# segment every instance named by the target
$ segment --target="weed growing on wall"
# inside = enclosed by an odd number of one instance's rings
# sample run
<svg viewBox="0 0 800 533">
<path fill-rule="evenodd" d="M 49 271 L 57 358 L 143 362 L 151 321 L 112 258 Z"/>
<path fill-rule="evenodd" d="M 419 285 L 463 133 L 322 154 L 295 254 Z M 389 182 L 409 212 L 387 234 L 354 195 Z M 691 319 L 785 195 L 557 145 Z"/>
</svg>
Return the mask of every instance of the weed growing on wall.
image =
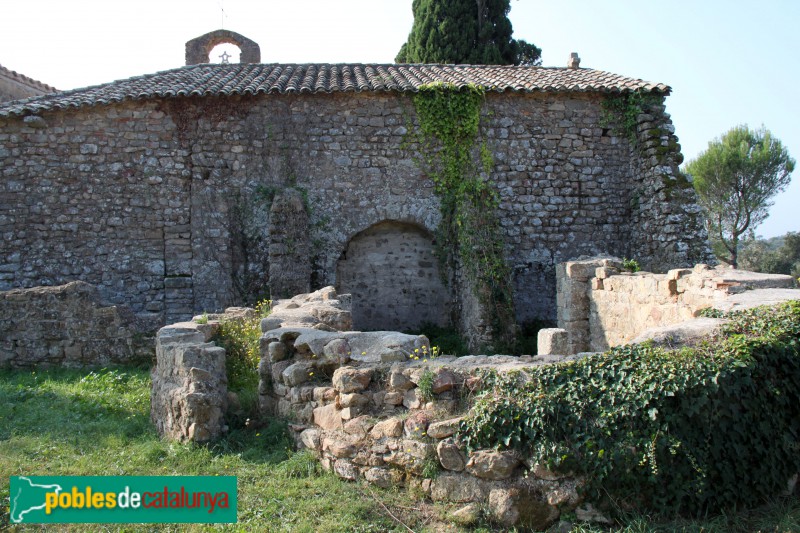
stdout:
<svg viewBox="0 0 800 533">
<path fill-rule="evenodd" d="M 218 331 L 212 341 L 226 350 L 226 370 L 229 390 L 236 393 L 239 397 L 242 409 L 242 418 L 257 416 L 258 400 L 258 385 L 259 381 L 258 366 L 260 359 L 260 342 L 261 332 L 260 325 L 261 319 L 267 316 L 270 312 L 271 300 L 262 300 L 255 306 L 256 314 L 251 318 L 235 318 L 227 320 L 221 322 Z"/>
<path fill-rule="evenodd" d="M 295 178 L 290 176 L 288 185 L 281 187 L 269 185 L 259 185 L 251 191 L 230 193 L 229 201 L 227 228 L 231 238 L 232 282 L 237 300 L 247 305 L 253 305 L 266 296 L 265 292 L 268 277 L 264 267 L 270 263 L 269 250 L 270 238 L 264 229 L 270 225 L 272 207 L 276 197 L 283 191 L 291 189 L 299 192 L 306 213 L 311 213 L 308 192 L 294 183 Z M 290 239 L 284 242 L 291 255 L 296 252 L 295 245 Z"/>
<path fill-rule="evenodd" d="M 433 386 L 436 375 L 432 370 L 426 368 L 421 375 L 417 384 L 417 391 L 423 401 L 426 402 L 430 401 L 434 399 Z"/>
<path fill-rule="evenodd" d="M 442 354 L 457 356 L 467 355 L 469 350 L 464 339 L 454 327 L 450 326 L 444 327 L 431 323 L 425 323 L 420 326 L 419 331 L 409 331 L 408 334 L 420 334 L 424 335 L 429 339 L 431 346 L 437 347 Z"/>
<path fill-rule="evenodd" d="M 617 134 L 628 139 L 633 146 L 638 145 L 638 118 L 641 114 L 646 113 L 649 107 L 663 102 L 662 96 L 638 90 L 636 91 L 612 95 L 606 98 L 602 103 L 603 113 L 600 124 L 604 127 L 613 126 Z"/>
<path fill-rule="evenodd" d="M 274 192 L 271 188 L 258 187 L 255 191 L 249 192 L 230 191 L 224 196 L 227 204 L 223 214 L 216 213 L 214 205 L 209 204 L 206 209 L 228 233 L 230 241 L 229 249 L 219 249 L 209 246 L 208 253 L 219 266 L 226 265 L 230 262 L 230 278 L 234 299 L 246 305 L 253 304 L 262 298 L 266 281 L 264 265 L 268 264 L 268 240 L 264 230 Z"/>
<path fill-rule="evenodd" d="M 622 265 L 622 269 L 627 272 L 635 273 L 640 271 L 641 268 L 637 260 L 633 259 L 623 258 Z"/>
<path fill-rule="evenodd" d="M 505 261 L 499 222 L 496 213 L 498 202 L 497 194 L 487 181 L 481 178 L 481 171 L 489 172 L 493 164 L 491 154 L 486 146 L 478 142 L 481 108 L 486 90 L 475 86 L 457 87 L 451 84 L 436 83 L 423 86 L 412 98 L 420 121 L 422 162 L 434 183 L 436 193 L 440 200 L 442 219 L 436 239 L 444 271 L 452 271 L 458 263 L 472 284 L 476 295 L 489 312 L 494 336 L 498 344 L 512 344 L 514 317 L 511 285 L 511 272 Z"/>
<path fill-rule="evenodd" d="M 665 514 L 697 514 L 757 504 L 784 491 L 788 480 L 800 469 L 800 301 L 772 307 L 727 314 L 730 320 L 720 340 L 672 351 L 646 344 L 620 347 L 575 362 L 541 367 L 532 371 L 531 379 L 491 374 L 485 379 L 486 388 L 460 429 L 460 438 L 471 448 L 498 447 L 522 450 L 533 461 L 554 470 L 586 477 L 585 489 L 593 500 L 602 500 L 607 494 L 622 508 L 654 509 Z"/>
</svg>

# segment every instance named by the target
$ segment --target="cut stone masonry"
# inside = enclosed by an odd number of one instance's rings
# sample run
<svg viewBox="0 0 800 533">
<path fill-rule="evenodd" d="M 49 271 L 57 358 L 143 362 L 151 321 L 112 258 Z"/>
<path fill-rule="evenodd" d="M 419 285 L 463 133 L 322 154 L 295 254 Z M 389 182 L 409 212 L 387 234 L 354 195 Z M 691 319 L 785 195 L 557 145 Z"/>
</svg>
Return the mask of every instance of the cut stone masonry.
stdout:
<svg viewBox="0 0 800 533">
<path fill-rule="evenodd" d="M 390 332 L 347 332 L 351 323 L 348 295 L 338 295 L 332 287 L 275 303 L 272 314 L 262 320 L 259 402 L 262 415 L 287 417 L 298 447 L 311 449 L 323 466 L 345 480 L 364 480 L 379 486 L 407 485 L 421 490 L 435 501 L 464 504 L 457 512 L 457 518 L 470 514 L 473 505 L 486 507 L 494 519 L 508 527 L 547 528 L 564 512 L 588 510 L 579 494 L 580 479 L 553 474 L 516 453 L 480 449 L 469 454 L 456 436 L 462 417 L 470 406 L 462 400 L 479 385 L 483 370 L 524 374 L 537 366 L 575 359 L 570 357 L 519 357 L 502 356 L 432 357 L 427 337 Z M 187 323 L 164 327 L 158 334 L 157 365 L 153 372 L 152 419 L 162 436 L 179 440 L 208 441 L 225 433 L 224 413 L 228 402 L 223 350 L 208 342 L 223 315 L 210 315 L 207 324 Z"/>
<path fill-rule="evenodd" d="M 516 357 L 502 356 L 432 357 L 427 337 L 388 332 L 358 332 L 332 331 L 331 324 L 349 325 L 342 315 L 347 311 L 332 287 L 278 303 L 276 311 L 262 321 L 262 352 L 259 391 L 263 415 L 290 418 L 298 447 L 311 449 L 319 458 L 324 468 L 347 480 L 363 479 L 379 486 L 409 485 L 417 488 L 436 501 L 467 504 L 458 511 L 467 515 L 470 503 L 486 506 L 493 518 L 508 527 L 546 528 L 563 513 L 576 510 L 583 500 L 577 493 L 581 480 L 558 476 L 536 465 L 528 464 L 518 453 L 479 450 L 469 453 L 455 437 L 463 414 L 470 408 L 462 399 L 479 384 L 482 370 L 524 373 L 535 366 L 574 359 L 562 357 Z"/>
<path fill-rule="evenodd" d="M 560 264 L 557 268 L 558 325 L 567 335 L 566 351 L 549 353 L 573 353 L 604 351 L 612 347 L 657 336 L 666 340 L 669 332 L 677 344 L 692 338 L 700 338 L 712 331 L 719 323 L 707 320 L 686 324 L 682 333 L 680 328 L 659 332 L 657 328 L 674 326 L 696 318 L 700 310 L 711 307 L 726 311 L 800 298 L 795 279 L 787 275 L 765 274 L 699 264 L 692 268 L 671 269 L 667 274 L 655 274 L 647 272 L 625 273 L 621 259 L 612 258 L 593 258 Z M 553 349 L 542 343 L 540 353 Z"/>
</svg>

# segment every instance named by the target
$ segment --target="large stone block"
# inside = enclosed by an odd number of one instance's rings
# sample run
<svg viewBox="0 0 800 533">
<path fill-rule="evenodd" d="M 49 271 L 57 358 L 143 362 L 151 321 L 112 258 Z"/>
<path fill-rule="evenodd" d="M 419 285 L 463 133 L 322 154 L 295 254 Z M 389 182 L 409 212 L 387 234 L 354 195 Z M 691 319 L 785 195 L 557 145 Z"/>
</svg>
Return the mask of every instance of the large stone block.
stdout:
<svg viewBox="0 0 800 533">
<path fill-rule="evenodd" d="M 457 503 L 476 502 L 482 502 L 486 500 L 489 494 L 490 486 L 487 482 L 466 474 L 448 473 L 441 474 L 434 479 L 431 484 L 431 499 L 435 501 L 441 501 Z"/>
<path fill-rule="evenodd" d="M 569 336 L 567 330 L 559 328 L 544 328 L 538 331 L 537 344 L 537 350 L 539 355 L 565 355 L 569 353 Z"/>
<path fill-rule="evenodd" d="M 472 454 L 466 466 L 466 470 L 470 473 L 482 479 L 497 480 L 507 479 L 512 475 L 515 469 L 520 463 L 519 458 L 513 452 L 504 452 L 485 450 L 480 450 Z"/>
<path fill-rule="evenodd" d="M 339 430 L 343 429 L 343 425 L 341 413 L 340 411 L 334 403 L 328 405 L 315 408 L 313 411 L 313 423 L 323 429 L 328 430 Z"/>
<path fill-rule="evenodd" d="M 458 472 L 463 471 L 466 465 L 467 460 L 462 450 L 456 444 L 453 439 L 448 438 L 441 441 L 437 446 L 437 456 L 442 467 L 447 470 Z"/>
<path fill-rule="evenodd" d="M 203 341 L 205 336 L 190 323 L 162 328 L 156 337 L 156 364 L 152 372 L 151 418 L 160 436 L 171 439 L 206 442 L 220 437 L 227 428 L 223 418 L 228 406 L 228 396 L 224 349 Z"/>
<path fill-rule="evenodd" d="M 558 509 L 541 500 L 541 495 L 528 487 L 497 488 L 490 491 L 488 500 L 491 516 L 498 522 L 506 527 L 519 526 L 527 530 L 538 531 L 544 531 L 559 518 L 560 514 Z"/>
<path fill-rule="evenodd" d="M 459 417 L 433 423 L 428 426 L 427 431 L 428 436 L 438 439 L 443 439 L 452 436 L 458 429 L 459 425 L 463 419 L 463 417 Z"/>
<path fill-rule="evenodd" d="M 335 389 L 341 393 L 350 393 L 362 391 L 367 387 L 371 380 L 373 371 L 370 369 L 359 369 L 352 367 L 342 367 L 335 370 L 333 375 L 332 382 Z"/>
</svg>

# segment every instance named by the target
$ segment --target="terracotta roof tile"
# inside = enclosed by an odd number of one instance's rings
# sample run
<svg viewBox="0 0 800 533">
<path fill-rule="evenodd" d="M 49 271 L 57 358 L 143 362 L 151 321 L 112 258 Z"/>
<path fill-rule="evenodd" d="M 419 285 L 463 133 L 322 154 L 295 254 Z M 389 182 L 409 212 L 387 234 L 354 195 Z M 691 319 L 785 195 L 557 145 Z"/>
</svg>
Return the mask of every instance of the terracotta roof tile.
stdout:
<svg viewBox="0 0 800 533">
<path fill-rule="evenodd" d="M 0 65 L 0 74 L 28 86 L 47 93 L 57 92 L 56 88 L 7 68 Z"/>
<path fill-rule="evenodd" d="M 585 68 L 578 69 L 533 67 L 457 65 L 331 64 L 204 64 L 184 67 L 95 86 L 39 96 L 0 105 L 0 116 L 33 114 L 41 111 L 108 104 L 122 101 L 186 96 L 356 92 L 377 91 L 416 92 L 422 85 L 434 82 L 451 83 L 460 87 L 472 84 L 497 92 L 599 92 L 612 93 L 640 91 L 668 94 L 671 90 L 668 86 Z"/>
</svg>

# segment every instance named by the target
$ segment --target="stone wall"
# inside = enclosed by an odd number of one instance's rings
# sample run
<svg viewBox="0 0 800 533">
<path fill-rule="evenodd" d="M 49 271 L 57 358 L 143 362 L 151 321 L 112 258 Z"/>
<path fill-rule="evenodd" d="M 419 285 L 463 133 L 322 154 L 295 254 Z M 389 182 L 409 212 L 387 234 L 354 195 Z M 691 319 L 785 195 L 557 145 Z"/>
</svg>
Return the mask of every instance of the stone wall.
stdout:
<svg viewBox="0 0 800 533">
<path fill-rule="evenodd" d="M 311 264 L 308 259 L 311 255 L 311 244 L 309 238 L 309 221 L 302 195 L 298 190 L 289 188 L 283 191 L 272 200 L 269 219 L 269 283 L 270 295 L 272 299 L 288 298 L 298 294 L 308 293 L 310 289 L 311 273 Z M 250 266 L 251 261 L 243 260 L 242 267 Z"/>
<path fill-rule="evenodd" d="M 515 452 L 490 450 L 467 451 L 456 435 L 460 421 L 471 405 L 463 400 L 479 383 L 481 370 L 490 368 L 499 372 L 521 372 L 549 361 L 527 357 L 523 359 L 506 356 L 474 356 L 398 362 L 392 364 L 354 360 L 336 368 L 330 377 L 313 377 L 308 381 L 293 383 L 290 369 L 305 359 L 295 353 L 283 373 L 269 378 L 274 390 L 281 390 L 280 413 L 292 419 L 298 447 L 311 449 L 319 458 L 324 468 L 347 480 L 365 480 L 380 487 L 407 486 L 416 488 L 435 501 L 462 504 L 459 515 L 475 513 L 477 508 L 487 509 L 491 517 L 507 527 L 518 526 L 540 530 L 554 523 L 562 513 L 575 511 L 583 501 L 578 492 L 580 482 L 574 478 L 554 474 Z M 291 343 L 283 346 L 291 353 Z"/>
<path fill-rule="evenodd" d="M 116 304 L 127 304 L 138 314 L 153 313 L 161 323 L 165 320 L 165 291 L 170 288 L 167 279 L 191 274 L 191 239 L 189 211 L 186 201 L 188 171 L 182 158 L 189 154 L 171 145 L 174 126 L 166 115 L 152 104 L 143 106 L 97 108 L 48 116 L 48 128 L 35 129 L 22 123 L 0 125 L 0 231 L 3 241 L 0 288 L 51 286 L 79 280 L 95 285 L 105 299 Z M 187 283 L 186 293 L 191 295 L 191 284 Z"/>
<path fill-rule="evenodd" d="M 766 289 L 793 289 L 797 283 L 791 276 L 756 273 L 719 267 L 715 268 L 700 263 L 691 269 L 673 269 L 664 274 L 644 272 L 630 273 L 622 272 L 622 261 L 611 258 L 596 258 L 587 260 L 567 262 L 558 266 L 558 325 L 568 332 L 569 339 L 567 353 L 577 353 L 587 351 L 600 351 L 631 342 L 647 330 L 673 325 L 695 318 L 700 310 L 711 307 L 725 308 L 724 303 L 734 295 Z M 800 298 L 799 290 L 780 295 L 782 299 Z"/>
<path fill-rule="evenodd" d="M 156 364 L 151 371 L 151 420 L 160 436 L 172 440 L 205 442 L 218 438 L 227 431 L 224 418 L 228 405 L 227 377 L 225 364 L 226 354 L 224 349 L 209 342 L 218 329 L 219 321 L 211 321 L 202 325 L 193 321 L 169 325 L 159 330 L 156 339 Z"/>
<path fill-rule="evenodd" d="M 489 368 L 500 373 L 516 372 L 523 376 L 534 367 L 559 361 L 565 358 L 491 356 L 433 357 L 426 337 L 389 332 L 337 331 L 331 324 L 349 325 L 343 305 L 331 287 L 279 303 L 274 313 L 262 321 L 259 397 L 263 415 L 289 418 L 298 447 L 311 449 L 326 469 L 347 480 L 364 480 L 382 487 L 404 485 L 416 487 L 435 501 L 464 504 L 456 516 L 477 515 L 477 508 L 488 508 L 493 518 L 506 526 L 544 528 L 556 521 L 561 513 L 580 509 L 579 482 L 567 476 L 558 476 L 514 453 L 480 449 L 469 453 L 455 435 L 462 417 L 470 408 L 469 393 L 479 386 L 481 372 Z"/>
<path fill-rule="evenodd" d="M 219 310 L 245 299 L 237 274 L 247 272 L 248 286 L 280 285 L 277 276 L 308 270 L 311 288 L 340 284 L 336 266 L 355 236 L 382 223 L 407 224 L 433 235 L 441 216 L 431 180 L 417 167 L 418 145 L 412 134 L 417 116 L 408 96 L 389 93 L 348 93 L 177 98 L 161 101 L 137 101 L 43 113 L 35 125 L 20 118 L 0 119 L 0 233 L 4 250 L 0 260 L 0 288 L 54 285 L 77 279 L 95 284 L 110 302 L 130 305 L 138 315 L 151 315 L 163 322 L 185 319 L 195 313 Z M 601 127 L 604 95 L 587 93 L 488 93 L 484 104 L 481 135 L 495 162 L 488 176 L 500 198 L 498 214 L 514 281 L 517 320 L 555 319 L 555 264 L 584 255 L 608 254 L 634 256 L 658 269 L 674 251 L 679 259 L 706 252 L 699 213 L 681 207 L 691 196 L 690 189 L 662 189 L 662 160 L 640 152 L 612 128 Z M 273 234 L 284 226 L 269 224 L 269 211 L 276 191 L 298 189 L 307 200 L 309 253 L 294 269 L 270 268 L 269 245 L 287 240 Z M 659 133 L 672 130 L 664 112 L 645 117 L 640 137 L 653 137 L 659 155 L 676 161 L 678 146 Z M 391 271 L 391 284 L 403 284 L 406 266 Z M 687 232 L 661 230 L 677 226 L 693 228 Z M 467 298 L 462 288 L 452 296 L 456 300 Z"/>
<path fill-rule="evenodd" d="M 637 178 L 628 198 L 631 208 L 630 226 L 631 230 L 630 253 L 624 257 L 635 257 L 643 269 L 663 273 L 669 268 L 688 267 L 702 263 L 715 264 L 716 260 L 706 242 L 706 233 L 701 208 L 697 205 L 695 192 L 690 177 L 680 171 L 679 166 L 683 161 L 674 127 L 662 103 L 646 106 L 647 112 L 639 115 L 636 130 L 636 142 L 633 150 L 638 156 L 631 158 L 632 172 Z"/>
<path fill-rule="evenodd" d="M 355 236 L 351 240 L 337 265 L 338 291 L 352 294 L 353 310 L 353 327 L 358 330 L 412 330 L 426 323 L 446 326 L 451 323 L 450 308 L 450 294 L 443 282 L 434 248 L 433 236 L 424 229 L 412 225 L 393 222 L 383 222 L 371 227 Z"/>
<path fill-rule="evenodd" d="M 152 338 L 146 333 L 147 326 L 138 321 L 128 307 L 103 304 L 96 288 L 84 282 L 72 282 L 62 286 L 12 290 L 0 292 L 0 367 L 7 366 L 18 368 L 59 367 L 88 367 L 112 364 L 128 364 L 151 360 L 153 351 Z"/>
<path fill-rule="evenodd" d="M 326 468 L 345 480 L 364 480 L 382 487 L 406 485 L 419 489 L 435 501 L 464 504 L 455 513 L 455 519 L 467 524 L 478 519 L 481 509 L 488 509 L 493 519 L 508 527 L 546 528 L 568 511 L 590 518 L 591 508 L 579 494 L 580 480 L 548 471 L 517 453 L 488 450 L 467 451 L 456 435 L 461 418 L 470 409 L 470 392 L 481 384 L 481 373 L 489 368 L 500 373 L 514 372 L 523 377 L 534 367 L 574 358 L 489 356 L 433 357 L 426 337 L 392 332 L 352 332 L 347 295 L 338 295 L 332 287 L 276 302 L 272 313 L 262 320 L 259 403 L 263 418 L 277 415 L 288 419 L 298 448 L 309 448 Z M 192 322 L 168 326 L 159 331 L 151 404 L 151 417 L 162 437 L 203 442 L 219 437 L 227 430 L 224 417 L 228 402 L 224 350 L 208 342 L 223 316 L 211 316 L 207 324 Z"/>
</svg>

